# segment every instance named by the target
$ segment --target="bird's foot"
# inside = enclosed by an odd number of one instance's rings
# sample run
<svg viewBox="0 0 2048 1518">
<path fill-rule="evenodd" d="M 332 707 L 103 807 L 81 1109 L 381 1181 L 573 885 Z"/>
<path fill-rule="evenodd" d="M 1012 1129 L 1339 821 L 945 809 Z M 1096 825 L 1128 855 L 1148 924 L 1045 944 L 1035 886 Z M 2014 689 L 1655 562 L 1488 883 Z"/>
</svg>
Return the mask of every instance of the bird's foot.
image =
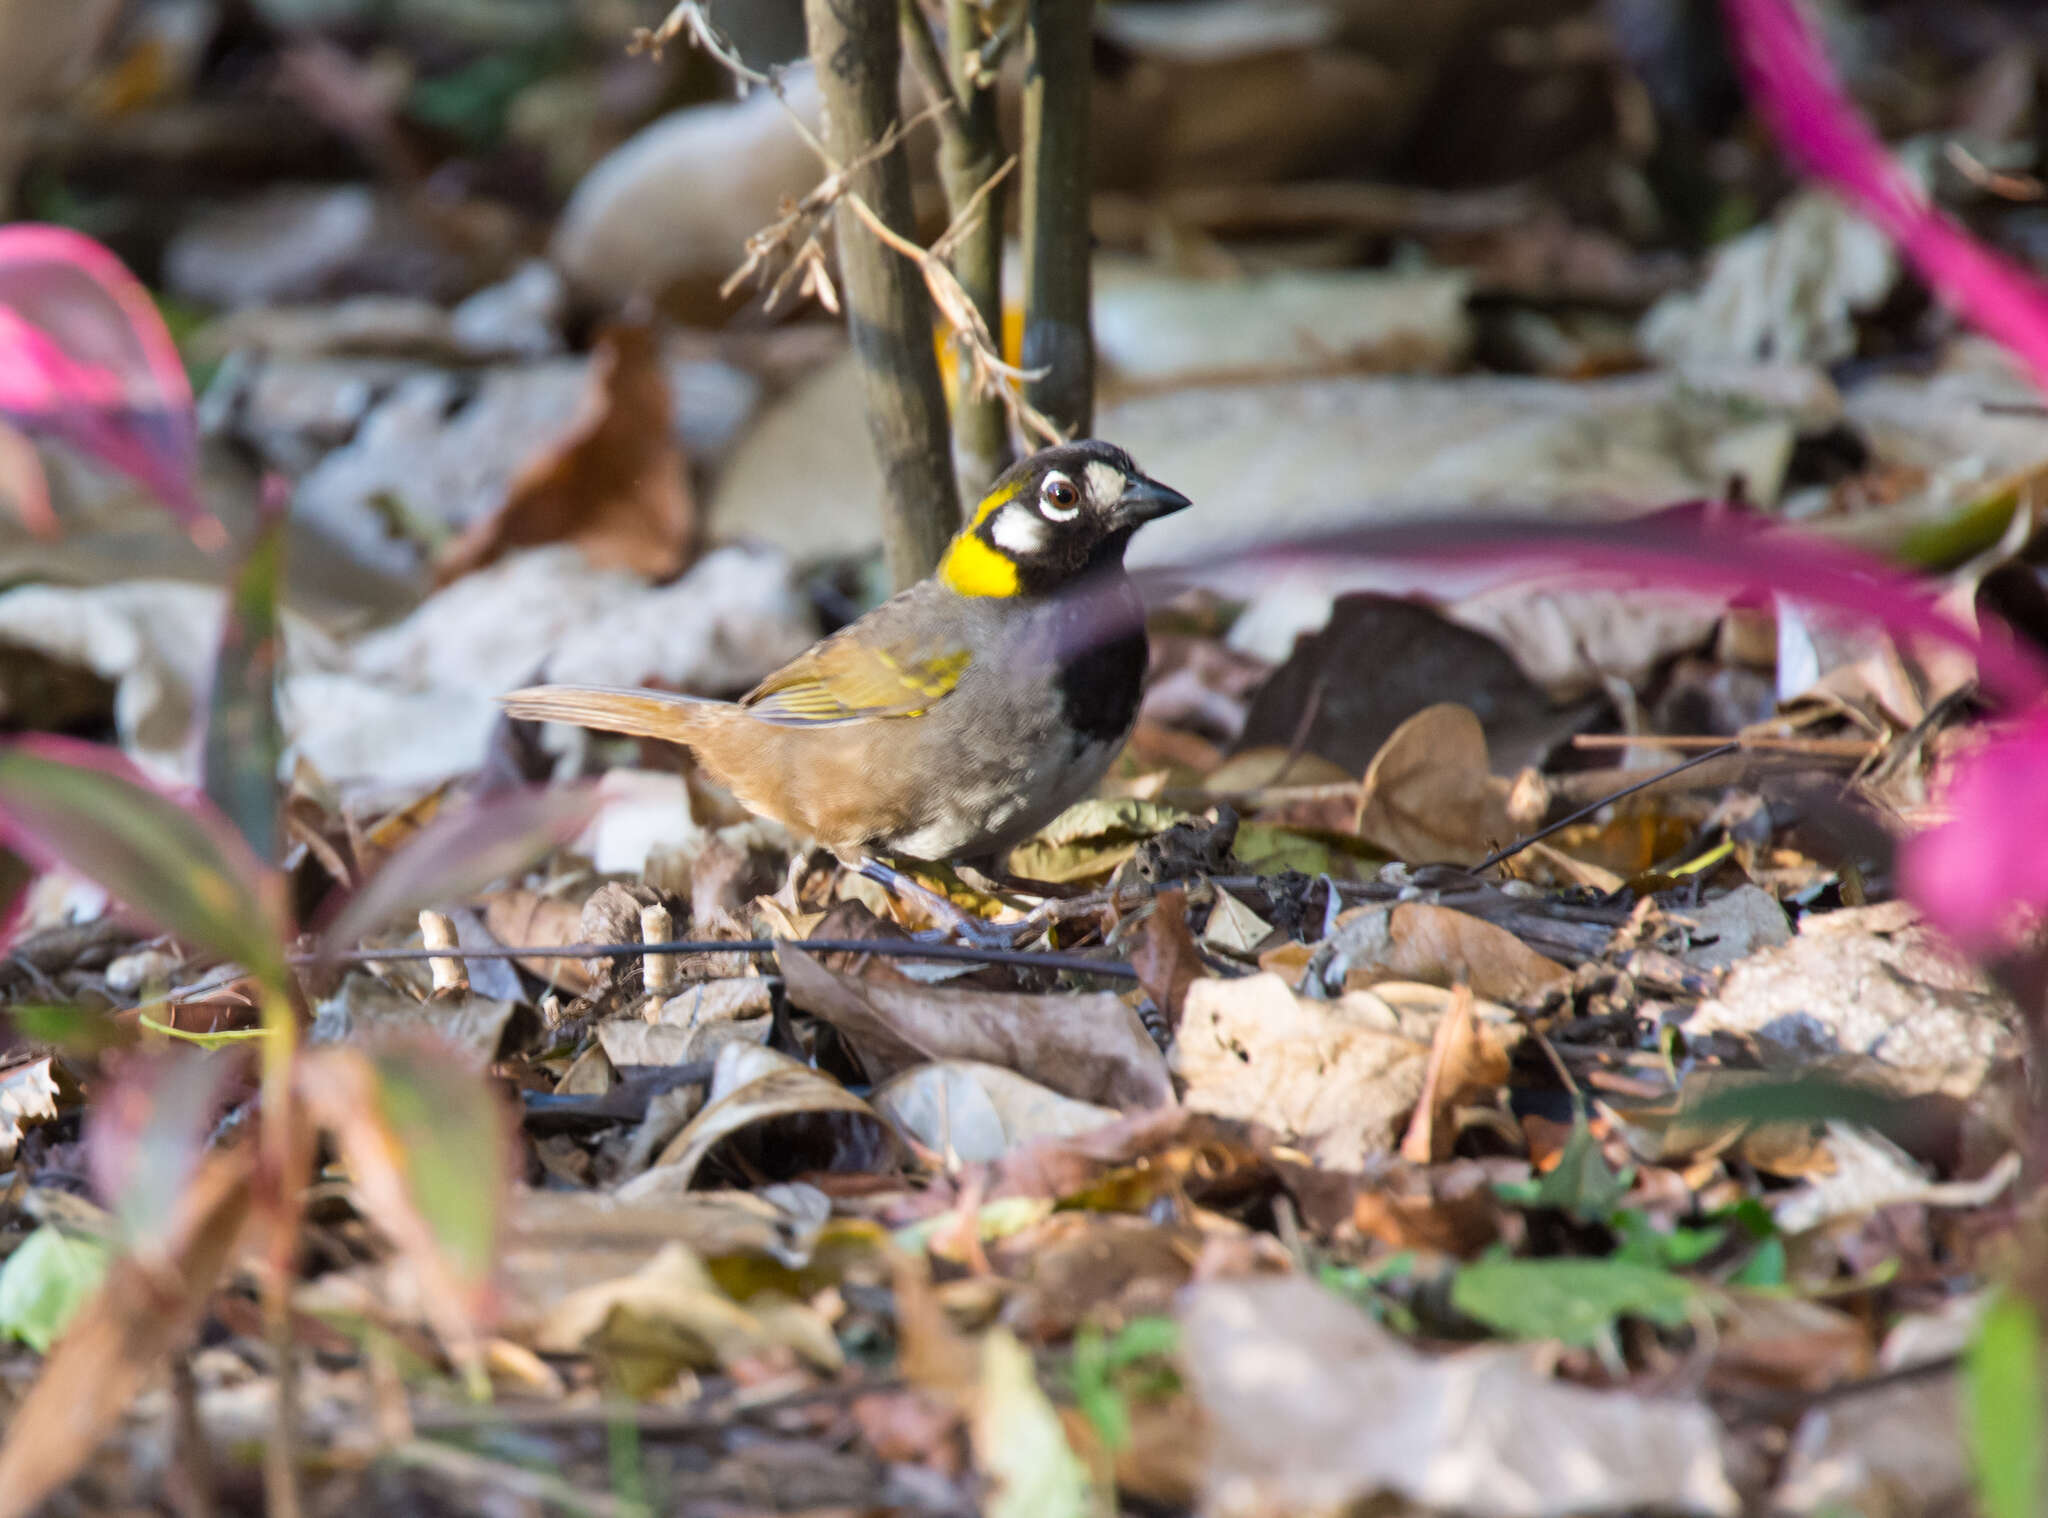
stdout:
<svg viewBox="0 0 2048 1518">
<path fill-rule="evenodd" d="M 955 939 L 971 947 L 987 949 L 1012 948 L 1044 927 L 1036 912 L 1017 922 L 995 922 L 959 905 L 901 871 L 874 859 L 863 859 L 858 866 L 860 873 L 882 885 L 901 900 L 912 903 L 939 924 L 938 939 Z"/>
</svg>

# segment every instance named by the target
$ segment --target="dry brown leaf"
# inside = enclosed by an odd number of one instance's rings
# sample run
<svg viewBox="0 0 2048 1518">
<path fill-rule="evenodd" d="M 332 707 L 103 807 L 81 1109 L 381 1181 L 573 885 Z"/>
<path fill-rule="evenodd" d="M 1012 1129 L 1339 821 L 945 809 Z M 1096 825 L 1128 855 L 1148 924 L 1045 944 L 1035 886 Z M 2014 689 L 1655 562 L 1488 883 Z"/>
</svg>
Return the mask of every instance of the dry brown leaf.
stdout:
<svg viewBox="0 0 2048 1518">
<path fill-rule="evenodd" d="M 502 507 L 474 524 L 442 554 L 435 573 L 441 585 L 489 564 L 510 550 L 563 541 L 574 542 L 596 567 L 624 569 L 658 580 L 674 577 L 692 561 L 699 545 L 700 526 L 681 451 L 672 432 L 670 394 L 654 338 L 647 327 L 622 323 L 606 328 L 593 350 L 588 388 L 579 414 L 557 444 L 528 462 L 511 483 Z"/>
<path fill-rule="evenodd" d="M 211 1153 L 194 1173 L 178 1203 L 179 1215 L 160 1254 L 147 1261 L 126 1255 L 114 1262 L 99 1292 L 58 1341 L 28 1395 L 12 1413 L 4 1445 L 0 1445 L 0 1518 L 25 1518 L 81 1468 L 167 1356 L 188 1340 L 249 1214 L 255 1148 L 246 1144 Z"/>
<path fill-rule="evenodd" d="M 1442 1355 L 1421 1354 L 1344 1299 L 1297 1275 L 1198 1284 L 1180 1297 L 1181 1363 L 1210 1425 L 1201 1511 L 1217 1518 L 1405 1506 L 1499 1518 L 1557 1518 L 1574 1513 L 1652 1510 L 1733 1517 L 1741 1504 L 1724 1471 L 1718 1422 L 1697 1399 L 1646 1396 L 1631 1387 L 1600 1391 L 1557 1381 L 1518 1347 L 1490 1347 Z"/>
<path fill-rule="evenodd" d="M 1403 862 L 1475 864 L 1514 837 L 1507 813 L 1508 781 L 1491 775 L 1486 738 L 1478 717 L 1467 707 L 1442 702 L 1408 717 L 1386 740 L 1365 772 L 1355 829 L 1370 842 Z"/>
<path fill-rule="evenodd" d="M 784 944 L 776 953 L 791 1002 L 827 1020 L 854 1044 L 875 1080 L 930 1059 L 970 1059 L 1011 1069 L 1063 1095 L 1132 1112 L 1171 1104 L 1173 1094 L 1165 1059 L 1130 1006 L 1112 994 L 1033 995 L 879 983 L 829 970 L 803 951 Z"/>
<path fill-rule="evenodd" d="M 665 1171 L 664 1182 L 685 1185 L 714 1149 L 748 1135 L 758 1152 L 747 1155 L 754 1167 L 784 1178 L 807 1170 L 872 1172 L 895 1166 L 904 1147 L 893 1129 L 866 1103 L 830 1079 L 777 1052 L 747 1043 L 728 1043 L 717 1053 L 708 1104 L 664 1147 L 653 1168 Z"/>
<path fill-rule="evenodd" d="M 1502 1236 L 1504 1209 L 1493 1189 L 1492 1176 L 1474 1161 L 1420 1169 L 1398 1165 L 1376 1173 L 1370 1189 L 1360 1189 L 1352 1199 L 1351 1222 L 1361 1235 L 1378 1241 L 1390 1249 L 1419 1249 L 1465 1258 L 1475 1256 Z"/>
<path fill-rule="evenodd" d="M 484 921 L 492 936 L 502 944 L 513 946 L 557 946 L 581 942 L 581 906 L 522 888 L 512 888 L 491 895 L 484 903 Z M 553 986 L 577 996 L 589 993 L 596 981 L 583 961 L 557 958 L 517 960 L 522 967 Z"/>
<path fill-rule="evenodd" d="M 1428 1033 L 1405 1030 L 1395 1011 L 1368 992 L 1354 992 L 1329 1002 L 1297 997 L 1278 976 L 1262 974 L 1241 979 L 1200 981 L 1190 988 L 1172 1068 L 1186 1083 L 1185 1102 L 1191 1108 L 1259 1123 L 1300 1137 L 1322 1164 L 1350 1169 L 1368 1155 L 1389 1150 L 1423 1086 Z"/>
<path fill-rule="evenodd" d="M 1462 984 L 1454 989 L 1450 1006 L 1439 1022 L 1431 1047 L 1422 1090 L 1400 1149 L 1403 1158 L 1424 1165 L 1447 1157 L 1455 1133 L 1454 1109 L 1504 1084 L 1510 1072 L 1509 1055 L 1496 1034 L 1477 1018 L 1471 990 Z"/>
<path fill-rule="evenodd" d="M 1150 915 L 1145 920 L 1139 944 L 1130 956 L 1141 986 L 1166 1019 L 1169 1027 L 1178 1028 L 1188 985 L 1208 973 L 1187 923 L 1185 890 L 1177 887 L 1159 892 Z"/>
<path fill-rule="evenodd" d="M 892 1077 L 871 1093 L 871 1104 L 901 1132 L 933 1152 L 964 1163 L 991 1162 L 1029 1142 L 1086 1132 L 1119 1120 L 1119 1112 L 1064 1096 L 1008 1069 L 973 1061 L 942 1060 L 916 1066 Z"/>
<path fill-rule="evenodd" d="M 613 1365 L 634 1395 L 647 1395 L 674 1379 L 681 1369 L 723 1369 L 778 1348 L 792 1351 L 820 1370 L 837 1371 L 845 1359 L 828 1325 L 809 1307 L 770 1289 L 739 1303 L 722 1291 L 703 1262 L 682 1243 L 670 1242 L 632 1275 L 582 1288 L 560 1301 L 537 1328 L 534 1347 L 547 1354 L 596 1353 Z"/>
<path fill-rule="evenodd" d="M 1420 981 L 1445 987 L 1467 983 L 1476 995 L 1497 1002 L 1514 1002 L 1538 996 L 1569 981 L 1569 971 L 1529 947 L 1505 929 L 1464 912 L 1426 902 L 1402 902 L 1392 906 L 1370 905 L 1344 913 L 1328 943 L 1327 963 L 1321 968 L 1322 983 L 1357 988 L 1385 980 Z"/>
<path fill-rule="evenodd" d="M 1058 1212 L 1031 1229 L 999 1244 L 994 1253 L 1002 1274 L 1016 1283 L 1003 1312 L 1003 1321 L 1021 1335 L 1038 1342 L 1065 1338 L 1099 1309 L 1111 1309 L 1115 1321 L 1170 1311 L 1172 1295 L 1189 1280 L 1203 1244 L 1203 1231 L 1191 1223 L 1163 1224 L 1139 1217 L 1080 1211 Z"/>
<path fill-rule="evenodd" d="M 1358 776 L 1403 726 L 1438 702 L 1453 701 L 1485 716 L 1493 747 L 1514 757 L 1515 764 L 1534 762 L 1561 725 L 1548 697 L 1529 680 L 1500 641 L 1450 620 L 1429 606 L 1401 597 L 1367 592 L 1340 595 L 1331 606 L 1326 625 L 1298 639 L 1285 661 L 1253 695 L 1236 746 L 1241 750 L 1266 745 L 1297 746 L 1339 765 L 1347 778 Z M 1359 678 L 1368 661 L 1371 678 Z"/>
</svg>

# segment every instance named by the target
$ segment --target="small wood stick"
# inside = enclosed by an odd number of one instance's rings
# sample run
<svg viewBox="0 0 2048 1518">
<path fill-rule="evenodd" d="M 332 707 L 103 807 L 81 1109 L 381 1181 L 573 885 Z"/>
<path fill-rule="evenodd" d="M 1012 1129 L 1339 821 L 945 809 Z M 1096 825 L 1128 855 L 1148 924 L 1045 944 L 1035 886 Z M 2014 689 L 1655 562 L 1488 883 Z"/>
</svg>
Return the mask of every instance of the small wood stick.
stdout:
<svg viewBox="0 0 2048 1518">
<path fill-rule="evenodd" d="M 670 954 L 648 954 L 643 957 L 643 974 L 645 989 L 652 996 L 666 996 L 674 991 L 679 981 L 680 969 L 678 956 Z M 664 906 L 658 903 L 641 907 L 640 922 L 642 942 L 649 944 L 673 941 L 675 935 L 671 912 Z"/>
<path fill-rule="evenodd" d="M 431 910 L 422 910 L 419 915 L 419 925 L 424 947 L 431 949 L 452 949 L 459 947 L 455 927 L 451 919 L 445 915 Z M 468 990 L 469 983 L 464 962 L 458 957 L 437 957 L 429 959 L 433 992 Z"/>
</svg>

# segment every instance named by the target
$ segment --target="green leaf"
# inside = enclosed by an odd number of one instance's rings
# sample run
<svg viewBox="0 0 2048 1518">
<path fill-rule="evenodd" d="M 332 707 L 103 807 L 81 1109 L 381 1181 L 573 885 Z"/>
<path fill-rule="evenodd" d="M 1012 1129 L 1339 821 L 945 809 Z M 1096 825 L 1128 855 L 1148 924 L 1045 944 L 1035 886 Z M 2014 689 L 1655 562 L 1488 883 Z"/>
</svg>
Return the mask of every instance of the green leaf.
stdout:
<svg viewBox="0 0 2048 1518">
<path fill-rule="evenodd" d="M 1093 1426 L 1105 1447 L 1113 1452 L 1122 1449 L 1130 1437 L 1129 1414 L 1125 1398 L 1113 1382 L 1107 1340 L 1098 1324 L 1085 1324 L 1076 1335 L 1073 1347 L 1071 1378 L 1076 1405 Z"/>
<path fill-rule="evenodd" d="M 111 1023 L 104 1011 L 71 1005 L 35 1003 L 23 1003 L 10 1006 L 5 1009 L 22 1039 L 32 1043 L 52 1046 L 73 1055 L 86 1055 L 134 1042 L 132 1033 Z"/>
<path fill-rule="evenodd" d="M 2048 1484 L 2044 1484 L 2044 1429 L 2048 1429 L 2048 1403 L 2043 1394 L 2041 1322 L 2033 1303 L 2011 1291 L 2001 1291 L 1987 1310 L 1965 1358 L 1963 1380 L 1963 1432 L 1972 1456 L 1979 1505 L 1986 1518 L 2037 1518 L 2048 1495 Z"/>
<path fill-rule="evenodd" d="M 1754 1288 L 1777 1288 L 1785 1285 L 1788 1278 L 1788 1256 L 1782 1237 L 1773 1235 L 1762 1240 L 1752 1255 L 1730 1279 L 1730 1284 Z"/>
<path fill-rule="evenodd" d="M 377 1078 L 377 1115 L 402 1161 L 412 1200 L 446 1257 L 469 1282 L 480 1283 L 490 1276 L 512 1160 L 505 1110 L 484 1074 L 452 1058 L 437 1058 L 412 1051 L 384 1050 L 372 1056 Z"/>
<path fill-rule="evenodd" d="M 1503 1259 L 1483 1261 L 1459 1269 L 1452 1283 L 1452 1304 L 1458 1311 L 1502 1335 L 1523 1339 L 1555 1339 L 1574 1347 L 1597 1347 L 1610 1339 L 1618 1317 L 1639 1317 L 1667 1328 L 1685 1324 L 1698 1291 L 1692 1282 L 1658 1269 L 1624 1261 L 1568 1259 L 1526 1261 Z"/>
<path fill-rule="evenodd" d="M 203 802 L 184 807 L 146 781 L 124 758 L 104 747 L 53 737 L 34 737 L 0 747 L 0 830 L 33 855 L 60 860 L 163 929 L 197 946 L 240 963 L 268 985 L 280 988 L 287 983 L 282 949 L 288 935 L 281 878 L 254 858 L 242 839 Z"/>
<path fill-rule="evenodd" d="M 1414 1250 L 1399 1250 L 1367 1265 L 1324 1263 L 1318 1270 L 1318 1281 L 1327 1288 L 1355 1299 L 1370 1296 L 1381 1283 L 1412 1275 L 1419 1260 Z"/>
<path fill-rule="evenodd" d="M 1531 1210 L 1557 1210 L 1584 1224 L 1606 1222 L 1634 1182 L 1633 1168 L 1617 1171 L 1608 1164 L 1581 1111 L 1575 1118 L 1573 1130 L 1556 1166 L 1537 1180 L 1496 1185 L 1496 1194 L 1509 1204 Z"/>
<path fill-rule="evenodd" d="M 1721 1227 L 1695 1228 L 1680 1226 L 1667 1231 L 1660 1229 L 1646 1213 L 1634 1208 L 1615 1214 L 1609 1221 L 1621 1241 L 1611 1258 L 1661 1269 L 1678 1269 L 1695 1264 L 1720 1246 L 1727 1236 L 1727 1230 Z"/>
<path fill-rule="evenodd" d="M 1754 1123 L 1818 1123 L 1835 1121 L 1859 1124 L 1884 1132 L 1895 1132 L 1910 1112 L 1910 1101 L 1877 1087 L 1821 1075 L 1803 1075 L 1792 1078 L 1729 1082 L 1684 1112 L 1685 1119 L 1705 1124 L 1739 1121 Z"/>
<path fill-rule="evenodd" d="M 1109 1339 L 1096 1324 L 1083 1325 L 1074 1340 L 1071 1377 L 1076 1406 L 1089 1418 L 1108 1450 L 1122 1449 L 1130 1437 L 1128 1405 L 1130 1395 L 1159 1394 L 1178 1384 L 1178 1374 L 1170 1370 L 1151 1378 L 1149 1387 L 1143 1374 L 1131 1373 L 1134 1366 L 1173 1355 L 1179 1346 L 1179 1326 L 1175 1319 L 1154 1315 L 1134 1318 Z"/>
<path fill-rule="evenodd" d="M 263 516 L 235 577 L 216 661 L 202 755 L 203 789 L 211 801 L 238 829 L 257 859 L 272 863 L 279 859 L 280 795 L 278 773 L 283 741 L 275 694 L 280 657 L 278 598 L 282 571 L 285 515 L 278 484 L 265 480 Z"/>
<path fill-rule="evenodd" d="M 0 1267 L 0 1333 L 24 1343 L 39 1353 L 47 1353 L 78 1311 L 100 1286 L 111 1260 L 108 1248 L 96 1240 L 67 1234 L 46 1223 L 31 1233 Z"/>
</svg>

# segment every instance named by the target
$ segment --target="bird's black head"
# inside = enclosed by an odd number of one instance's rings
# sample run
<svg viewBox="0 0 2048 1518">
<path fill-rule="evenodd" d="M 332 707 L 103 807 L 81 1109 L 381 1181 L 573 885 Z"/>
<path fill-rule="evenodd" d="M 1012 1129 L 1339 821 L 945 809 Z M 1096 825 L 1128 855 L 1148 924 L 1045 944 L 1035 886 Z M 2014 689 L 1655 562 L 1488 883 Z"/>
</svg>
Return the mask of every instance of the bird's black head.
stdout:
<svg viewBox="0 0 2048 1518">
<path fill-rule="evenodd" d="M 1128 540 L 1138 526 L 1191 505 L 1186 497 L 1142 474 L 1126 452 L 1102 441 L 1087 440 L 1048 448 L 1019 461 L 998 478 L 947 550 L 938 571 L 940 579 L 959 594 L 978 596 L 1041 595 L 1084 573 L 1120 565 Z"/>
</svg>

